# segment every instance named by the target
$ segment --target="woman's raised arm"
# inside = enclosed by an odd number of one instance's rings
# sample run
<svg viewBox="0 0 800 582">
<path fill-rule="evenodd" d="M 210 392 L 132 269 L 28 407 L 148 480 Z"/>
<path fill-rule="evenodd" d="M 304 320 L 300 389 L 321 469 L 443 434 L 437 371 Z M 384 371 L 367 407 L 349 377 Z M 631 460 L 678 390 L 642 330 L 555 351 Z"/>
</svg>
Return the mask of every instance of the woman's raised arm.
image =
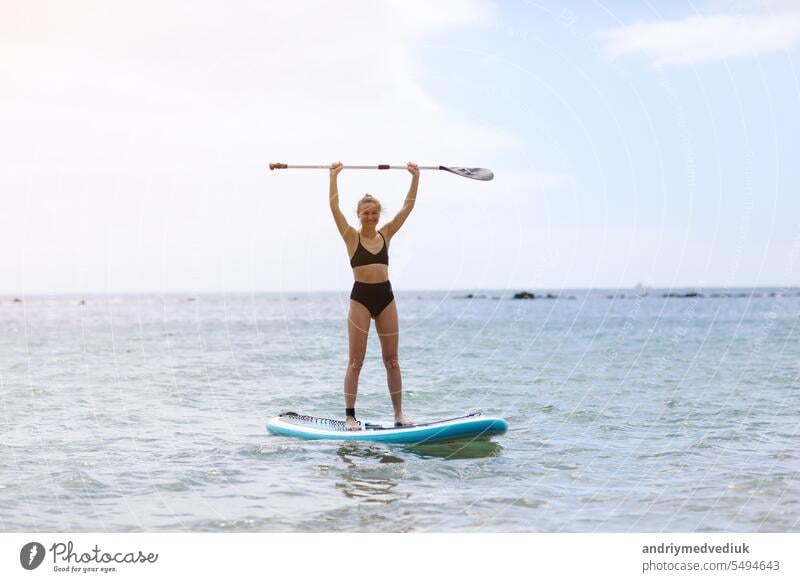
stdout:
<svg viewBox="0 0 800 582">
<path fill-rule="evenodd" d="M 336 162 L 331 164 L 330 169 L 329 198 L 330 207 L 336 224 L 342 238 L 347 241 L 345 234 L 350 227 L 346 219 L 339 206 L 339 199 L 337 177 L 343 168 L 342 162 Z"/>
<path fill-rule="evenodd" d="M 408 162 L 407 167 L 408 171 L 412 174 L 411 184 L 403 205 L 393 219 L 386 223 L 382 230 L 385 230 L 387 238 L 391 238 L 402 226 L 413 209 L 415 204 L 419 183 L 419 170 L 418 165 L 412 162 Z"/>
</svg>

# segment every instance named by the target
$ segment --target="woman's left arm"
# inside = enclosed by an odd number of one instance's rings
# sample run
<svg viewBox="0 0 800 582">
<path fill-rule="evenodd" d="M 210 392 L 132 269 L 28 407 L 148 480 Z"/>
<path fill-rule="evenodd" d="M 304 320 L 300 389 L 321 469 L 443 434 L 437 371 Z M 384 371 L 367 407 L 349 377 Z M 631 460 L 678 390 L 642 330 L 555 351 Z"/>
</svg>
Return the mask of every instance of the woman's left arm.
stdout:
<svg viewBox="0 0 800 582">
<path fill-rule="evenodd" d="M 402 208 L 398 212 L 393 219 L 388 222 L 381 230 L 385 230 L 385 236 L 389 239 L 400 229 L 413 209 L 416 200 L 419 182 L 419 172 L 418 165 L 408 161 L 407 168 L 412 175 L 411 184 Z"/>
</svg>

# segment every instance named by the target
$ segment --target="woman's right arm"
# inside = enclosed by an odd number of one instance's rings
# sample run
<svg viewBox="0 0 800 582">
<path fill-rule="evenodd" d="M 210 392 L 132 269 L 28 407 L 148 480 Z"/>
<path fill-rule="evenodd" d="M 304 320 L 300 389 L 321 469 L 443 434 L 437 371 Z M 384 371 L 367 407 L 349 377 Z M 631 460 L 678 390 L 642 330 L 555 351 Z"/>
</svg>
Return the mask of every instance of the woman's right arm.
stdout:
<svg viewBox="0 0 800 582">
<path fill-rule="evenodd" d="M 348 236 L 348 230 L 352 230 L 339 206 L 339 199 L 337 177 L 343 166 L 341 162 L 331 163 L 330 172 L 329 197 L 330 207 L 336 224 L 342 238 L 347 242 Z"/>
</svg>

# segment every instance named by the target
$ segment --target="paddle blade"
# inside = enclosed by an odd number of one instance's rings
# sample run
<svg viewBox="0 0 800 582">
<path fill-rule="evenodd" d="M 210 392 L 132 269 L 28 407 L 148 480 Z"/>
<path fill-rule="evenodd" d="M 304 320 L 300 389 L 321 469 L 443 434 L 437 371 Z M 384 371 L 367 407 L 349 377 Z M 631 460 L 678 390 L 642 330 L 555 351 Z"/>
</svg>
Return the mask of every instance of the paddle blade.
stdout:
<svg viewBox="0 0 800 582">
<path fill-rule="evenodd" d="M 493 179 L 494 175 L 491 170 L 483 168 L 474 168 L 452 167 L 439 166 L 439 170 L 444 170 L 458 175 L 464 177 L 484 181 L 489 181 Z"/>
</svg>

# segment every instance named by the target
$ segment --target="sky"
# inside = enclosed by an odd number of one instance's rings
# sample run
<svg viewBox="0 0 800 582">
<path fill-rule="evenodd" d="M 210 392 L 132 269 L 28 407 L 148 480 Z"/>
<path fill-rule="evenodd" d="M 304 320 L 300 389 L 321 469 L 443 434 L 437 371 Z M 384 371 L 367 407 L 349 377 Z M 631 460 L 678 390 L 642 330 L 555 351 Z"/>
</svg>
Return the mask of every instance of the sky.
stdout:
<svg viewBox="0 0 800 582">
<path fill-rule="evenodd" d="M 640 2 L 598 1 L 381 0 L 330 2 L 201 1 L 1 0 L 0 17 L 0 293 L 15 295 L 73 293 L 173 293 L 347 290 L 352 282 L 347 253 L 328 209 L 326 170 L 267 170 L 270 161 L 297 164 L 439 164 L 493 169 L 495 180 L 481 183 L 441 172 L 423 172 L 416 208 L 390 246 L 390 275 L 394 289 L 530 289 L 800 285 L 800 71 L 800 2 L 777 0 Z M 400 209 L 409 185 L 409 173 L 344 170 L 339 179 L 342 209 L 354 225 L 356 201 L 368 191 L 382 200 L 387 221 Z"/>
</svg>

